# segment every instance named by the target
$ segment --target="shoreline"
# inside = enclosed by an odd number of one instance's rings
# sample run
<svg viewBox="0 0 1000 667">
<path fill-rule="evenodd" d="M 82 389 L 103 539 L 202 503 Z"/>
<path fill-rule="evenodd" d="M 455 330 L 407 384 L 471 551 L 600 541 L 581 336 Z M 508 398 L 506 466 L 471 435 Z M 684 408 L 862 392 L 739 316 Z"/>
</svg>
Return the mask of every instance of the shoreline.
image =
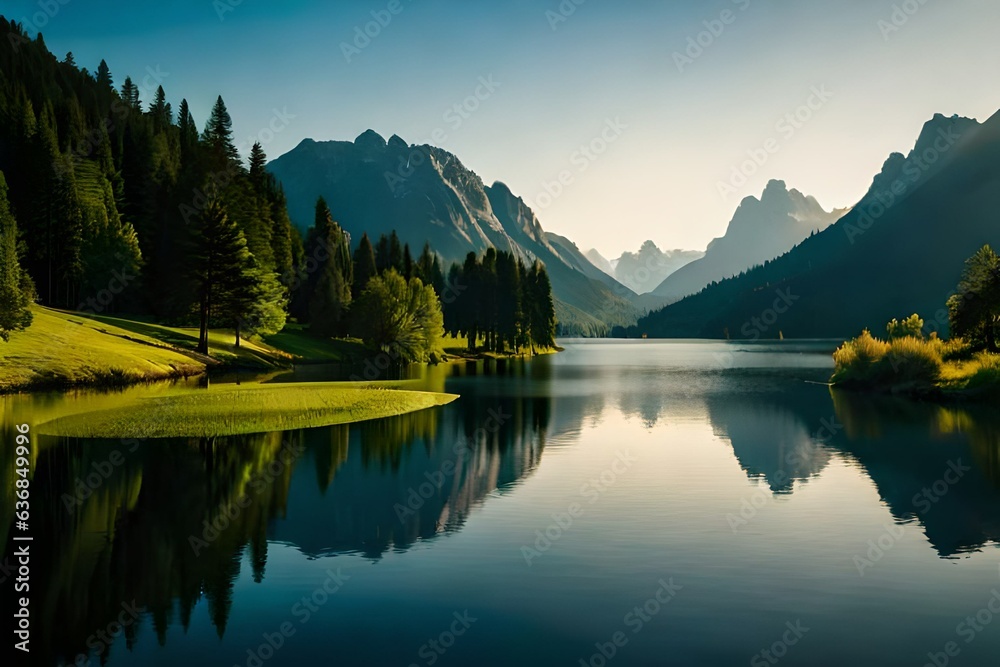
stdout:
<svg viewBox="0 0 1000 667">
<path fill-rule="evenodd" d="M 26 332 L 20 333 L 8 343 L 0 343 L 0 396 L 52 392 L 66 392 L 83 389 L 115 390 L 176 380 L 223 375 L 236 372 L 264 373 L 327 364 L 363 364 L 374 356 L 357 340 L 315 338 L 300 326 L 292 325 L 280 333 L 261 340 L 245 340 L 236 348 L 234 333 L 224 330 L 212 330 L 209 356 L 196 352 L 197 331 L 189 328 L 174 327 L 107 315 L 94 315 L 37 306 L 33 308 L 36 321 Z M 438 363 L 519 359 L 557 353 L 561 348 L 538 350 L 534 353 L 500 354 L 447 345 L 458 341 L 453 338 L 444 338 L 444 354 Z"/>
<path fill-rule="evenodd" d="M 902 398 L 921 402 L 943 404 L 981 403 L 1000 398 L 1000 388 L 993 387 L 959 388 L 951 388 L 923 383 L 905 383 L 885 385 L 878 385 L 854 381 L 842 381 L 828 384 L 831 388 L 855 394 Z"/>
</svg>

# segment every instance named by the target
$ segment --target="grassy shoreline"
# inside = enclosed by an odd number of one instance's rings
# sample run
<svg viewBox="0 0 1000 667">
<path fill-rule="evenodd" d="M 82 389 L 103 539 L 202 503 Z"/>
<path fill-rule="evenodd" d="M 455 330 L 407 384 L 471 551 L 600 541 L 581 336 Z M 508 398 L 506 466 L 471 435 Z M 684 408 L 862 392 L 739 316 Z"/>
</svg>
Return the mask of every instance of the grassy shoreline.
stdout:
<svg viewBox="0 0 1000 667">
<path fill-rule="evenodd" d="M 239 370 L 262 371 L 288 369 L 295 365 L 335 363 L 362 363 L 372 355 L 361 341 L 324 339 L 311 336 L 303 326 L 291 325 L 281 332 L 263 340 L 243 341 L 237 349 L 233 332 L 213 329 L 210 333 L 210 356 L 197 353 L 198 330 L 193 328 L 171 327 L 137 319 L 105 315 L 95 315 L 34 306 L 34 324 L 26 330 L 14 333 L 8 343 L 0 344 L 0 394 L 82 388 L 119 388 L 168 380 Z M 448 337 L 443 340 L 444 362 L 531 356 L 523 354 L 504 355 L 468 350 L 465 339 Z M 535 354 L 552 354 L 556 350 L 538 350 Z"/>
</svg>

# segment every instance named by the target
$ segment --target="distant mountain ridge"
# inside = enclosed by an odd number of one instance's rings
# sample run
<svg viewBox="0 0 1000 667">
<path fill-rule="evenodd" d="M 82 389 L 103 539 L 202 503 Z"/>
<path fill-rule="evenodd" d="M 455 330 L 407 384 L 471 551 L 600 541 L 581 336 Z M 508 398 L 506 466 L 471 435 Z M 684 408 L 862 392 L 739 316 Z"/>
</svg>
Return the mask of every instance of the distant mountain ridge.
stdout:
<svg viewBox="0 0 1000 667">
<path fill-rule="evenodd" d="M 283 183 L 292 220 L 302 231 L 312 224 L 314 204 L 320 194 L 326 199 L 336 220 L 356 239 L 366 232 L 373 237 L 393 231 L 417 253 L 427 242 L 447 263 L 463 261 L 468 252 L 480 253 L 490 246 L 512 252 L 528 262 L 538 259 L 546 265 L 552 281 L 562 335 L 608 335 L 612 327 L 633 325 L 641 311 L 637 294 L 594 268 L 572 243 L 552 243 L 533 211 L 502 182 L 487 186 L 453 154 L 437 147 L 409 145 L 395 134 L 387 141 L 370 129 L 353 142 L 304 140 L 294 149 L 269 163 L 268 169 Z"/>
<path fill-rule="evenodd" d="M 666 279 L 689 264 L 704 257 L 705 252 L 686 250 L 660 250 L 653 241 L 647 240 L 636 253 L 628 252 L 622 254 L 618 259 L 611 262 L 617 280 L 640 294 L 652 292 Z"/>
<path fill-rule="evenodd" d="M 703 257 L 675 271 L 651 292 L 669 302 L 674 302 L 698 292 L 711 283 L 732 277 L 754 266 L 775 258 L 786 252 L 812 234 L 823 230 L 840 218 L 847 210 L 825 211 L 813 197 L 793 189 L 789 190 L 783 181 L 773 180 L 768 183 L 759 199 L 752 196 L 743 199 L 733 217 L 724 236 L 714 240 L 709 244 Z"/>
<path fill-rule="evenodd" d="M 614 277 L 614 266 L 611 261 L 606 258 L 595 248 L 592 248 L 584 253 L 584 255 L 592 264 L 604 273 L 610 276 Z"/>
<path fill-rule="evenodd" d="M 932 330 L 947 332 L 946 300 L 956 287 L 966 259 L 986 242 L 1000 248 L 1000 112 L 981 124 L 971 119 L 937 114 L 924 125 L 913 148 L 907 155 L 891 154 L 864 197 L 837 222 L 776 259 L 735 278 L 726 280 L 641 319 L 634 332 L 659 337 L 809 337 L 848 337 L 865 328 L 882 332 L 887 320 L 917 312 Z M 762 318 L 762 314 L 771 313 L 780 298 L 788 306 L 776 317 Z"/>
</svg>

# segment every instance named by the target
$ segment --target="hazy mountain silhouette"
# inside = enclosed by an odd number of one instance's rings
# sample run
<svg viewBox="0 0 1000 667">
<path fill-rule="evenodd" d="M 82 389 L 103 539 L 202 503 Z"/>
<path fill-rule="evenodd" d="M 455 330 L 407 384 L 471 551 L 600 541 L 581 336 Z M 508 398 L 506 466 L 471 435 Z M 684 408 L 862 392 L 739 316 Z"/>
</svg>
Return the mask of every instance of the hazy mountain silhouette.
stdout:
<svg viewBox="0 0 1000 667">
<path fill-rule="evenodd" d="M 636 253 L 627 252 L 613 262 L 615 278 L 641 295 L 652 292 L 665 280 L 684 267 L 704 257 L 706 253 L 701 251 L 675 250 L 661 251 L 652 240 L 647 240 Z"/>
<path fill-rule="evenodd" d="M 592 248 L 584 253 L 587 260 L 604 273 L 610 276 L 614 277 L 614 267 L 610 260 L 604 257 L 596 248 Z"/>
<path fill-rule="evenodd" d="M 709 244 L 704 256 L 673 272 L 652 292 L 672 302 L 700 291 L 710 283 L 734 276 L 751 267 L 781 255 L 813 233 L 825 229 L 844 214 L 844 210 L 825 211 L 815 199 L 804 195 L 795 189 L 789 190 L 783 181 L 772 180 L 767 185 L 760 199 L 751 196 L 744 199 L 735 213 L 724 236 L 714 240 Z"/>
<path fill-rule="evenodd" d="M 595 249 L 588 250 L 584 255 L 588 261 L 602 272 L 612 277 L 640 295 L 646 295 L 663 282 L 667 277 L 688 264 L 703 257 L 705 253 L 701 251 L 683 250 L 660 250 L 653 241 L 647 240 L 640 248 L 638 252 L 625 252 L 618 259 L 608 260 Z"/>
<path fill-rule="evenodd" d="M 288 210 L 293 221 L 302 231 L 312 224 L 317 196 L 324 195 L 337 221 L 356 239 L 366 232 L 373 237 L 394 230 L 417 253 L 427 241 L 448 263 L 462 261 L 468 252 L 481 252 L 491 246 L 510 251 L 530 262 L 537 258 L 545 263 L 552 280 L 558 318 L 565 334 L 605 335 L 611 326 L 633 324 L 640 312 L 632 302 L 636 294 L 593 268 L 579 252 L 553 246 L 531 209 L 500 182 L 488 187 L 452 153 L 432 146 L 411 146 L 395 135 L 387 141 L 370 129 L 351 142 L 303 140 L 295 149 L 271 162 L 267 168 L 283 183 L 288 200 Z"/>
<path fill-rule="evenodd" d="M 697 337 L 745 336 L 755 332 L 764 336 L 837 337 L 854 335 L 866 327 L 880 331 L 889 319 L 916 312 L 942 330 L 948 329 L 944 303 L 957 284 L 966 259 L 985 243 L 1000 245 L 1000 229 L 996 218 L 1000 205 L 1000 113 L 980 125 L 976 121 L 955 116 L 948 118 L 939 114 L 926 123 L 910 155 L 892 154 L 862 200 L 839 221 L 777 259 L 641 319 L 638 330 L 652 336 Z M 763 331 L 751 324 L 783 297 L 791 306 Z"/>
</svg>

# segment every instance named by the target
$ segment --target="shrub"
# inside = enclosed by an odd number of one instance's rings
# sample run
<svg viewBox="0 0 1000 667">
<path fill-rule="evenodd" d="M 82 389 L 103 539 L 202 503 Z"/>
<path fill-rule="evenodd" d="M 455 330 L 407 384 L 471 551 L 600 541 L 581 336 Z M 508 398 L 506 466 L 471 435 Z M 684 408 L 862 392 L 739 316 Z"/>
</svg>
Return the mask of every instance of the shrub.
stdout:
<svg viewBox="0 0 1000 667">
<path fill-rule="evenodd" d="M 916 314 L 914 314 L 900 322 L 895 319 L 888 323 L 887 328 L 888 340 L 910 337 L 923 339 L 924 320 Z"/>
<path fill-rule="evenodd" d="M 987 387 L 991 387 L 995 388 L 1000 387 L 1000 355 L 984 352 L 979 352 L 974 358 L 972 363 L 976 366 L 969 377 L 967 385 L 968 389 L 982 389 Z"/>
<path fill-rule="evenodd" d="M 974 352 L 969 342 L 961 338 L 954 338 L 948 341 L 943 341 L 940 350 L 941 356 L 944 361 L 968 360 L 972 358 Z"/>
<path fill-rule="evenodd" d="M 936 338 L 928 340 L 912 336 L 900 337 L 887 342 L 873 337 L 866 329 L 859 337 L 847 342 L 834 353 L 835 371 L 831 380 L 836 383 L 861 384 L 872 386 L 885 386 L 901 383 L 934 383 L 940 378 L 944 362 L 943 353 L 949 344 Z"/>
<path fill-rule="evenodd" d="M 888 352 L 877 365 L 876 372 L 877 380 L 885 383 L 902 382 L 933 383 L 940 379 L 943 366 L 941 349 L 943 342 L 938 339 L 934 341 L 925 341 L 919 338 L 909 336 L 895 339 L 890 342 Z"/>
<path fill-rule="evenodd" d="M 861 335 L 852 340 L 846 342 L 834 353 L 835 371 L 832 380 L 836 382 L 867 382 L 872 380 L 872 376 L 876 366 L 888 352 L 889 344 L 873 337 L 867 328 Z"/>
</svg>

